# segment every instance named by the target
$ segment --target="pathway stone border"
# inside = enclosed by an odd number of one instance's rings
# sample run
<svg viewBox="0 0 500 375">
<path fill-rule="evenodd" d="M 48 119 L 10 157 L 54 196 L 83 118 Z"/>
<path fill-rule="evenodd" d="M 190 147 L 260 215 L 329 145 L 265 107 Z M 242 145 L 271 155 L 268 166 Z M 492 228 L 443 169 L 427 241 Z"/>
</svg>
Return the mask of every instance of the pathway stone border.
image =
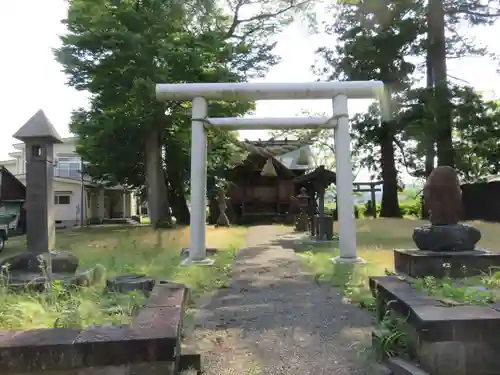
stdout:
<svg viewBox="0 0 500 375">
<path fill-rule="evenodd" d="M 0 373 L 9 374 L 34 372 L 42 375 L 45 371 L 80 370 L 79 374 L 94 374 L 105 366 L 108 372 L 111 366 L 123 370 L 123 374 L 128 373 L 130 365 L 148 364 L 142 373 L 150 375 L 157 373 L 151 370 L 151 366 L 159 365 L 157 370 L 158 374 L 172 374 L 178 371 L 180 359 L 180 330 L 188 293 L 188 289 L 184 285 L 156 284 L 145 305 L 129 325 L 101 326 L 94 326 L 83 329 L 59 328 L 22 331 L 0 331 Z"/>
</svg>

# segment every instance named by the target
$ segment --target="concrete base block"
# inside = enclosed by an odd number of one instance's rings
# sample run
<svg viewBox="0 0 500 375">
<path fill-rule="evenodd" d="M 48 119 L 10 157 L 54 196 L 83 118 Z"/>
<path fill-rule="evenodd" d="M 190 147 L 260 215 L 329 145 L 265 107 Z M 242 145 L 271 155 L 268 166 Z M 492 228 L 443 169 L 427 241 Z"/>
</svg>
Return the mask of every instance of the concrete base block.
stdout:
<svg viewBox="0 0 500 375">
<path fill-rule="evenodd" d="M 359 257 L 353 258 L 344 258 L 340 256 L 338 256 L 330 259 L 333 263 L 340 264 L 365 264 L 368 262 L 363 259 Z"/>
<path fill-rule="evenodd" d="M 181 262 L 181 266 L 185 266 L 198 265 L 212 266 L 215 262 L 215 260 L 214 259 L 206 258 L 202 260 L 191 260 L 190 258 L 186 258 Z"/>
</svg>

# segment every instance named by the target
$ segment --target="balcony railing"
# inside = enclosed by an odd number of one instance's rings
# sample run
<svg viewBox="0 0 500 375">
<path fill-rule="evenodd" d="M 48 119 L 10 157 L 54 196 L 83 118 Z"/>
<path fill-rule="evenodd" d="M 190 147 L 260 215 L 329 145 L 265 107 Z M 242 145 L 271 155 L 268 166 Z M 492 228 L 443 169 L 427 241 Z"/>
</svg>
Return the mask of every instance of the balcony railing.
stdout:
<svg viewBox="0 0 500 375">
<path fill-rule="evenodd" d="M 72 170 L 57 168 L 58 167 L 54 168 L 54 177 L 64 178 L 77 179 L 81 179 L 81 174 L 79 170 Z"/>
</svg>

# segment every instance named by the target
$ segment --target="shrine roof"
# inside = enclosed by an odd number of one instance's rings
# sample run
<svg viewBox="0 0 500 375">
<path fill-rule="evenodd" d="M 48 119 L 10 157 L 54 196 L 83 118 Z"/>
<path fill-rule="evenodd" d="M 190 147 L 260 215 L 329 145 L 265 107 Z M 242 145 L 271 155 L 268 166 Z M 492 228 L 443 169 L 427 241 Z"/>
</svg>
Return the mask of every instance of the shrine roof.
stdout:
<svg viewBox="0 0 500 375">
<path fill-rule="evenodd" d="M 328 170 L 323 166 L 320 166 L 310 172 L 296 178 L 295 181 L 297 183 L 304 183 L 318 181 L 324 181 L 328 185 L 336 183 L 336 173 L 332 171 Z"/>
</svg>

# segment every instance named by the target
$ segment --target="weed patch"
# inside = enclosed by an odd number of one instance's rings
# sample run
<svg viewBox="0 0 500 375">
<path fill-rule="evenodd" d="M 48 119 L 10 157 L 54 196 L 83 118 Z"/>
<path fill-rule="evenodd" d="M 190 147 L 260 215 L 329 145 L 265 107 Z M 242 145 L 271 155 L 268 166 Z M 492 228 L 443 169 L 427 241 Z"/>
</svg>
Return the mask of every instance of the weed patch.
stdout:
<svg viewBox="0 0 500 375">
<path fill-rule="evenodd" d="M 189 228 L 154 231 L 147 227 L 117 226 L 78 229 L 57 234 L 57 248 L 71 251 L 80 259 L 80 268 L 99 268 L 103 274 L 102 280 L 91 287 L 73 289 L 69 289 L 59 282 L 52 283 L 46 292 L 40 293 L 31 292 L 15 293 L 9 290 L 8 285 L 0 284 L 0 330 L 23 330 L 41 328 L 68 327 L 83 327 L 96 324 L 126 324 L 145 301 L 144 295 L 139 292 L 120 294 L 105 292 L 105 275 L 109 277 L 131 273 L 146 274 L 160 280 L 182 283 L 189 287 L 194 300 L 204 292 L 227 286 L 232 260 L 238 248 L 243 246 L 246 228 L 217 228 L 209 227 L 207 231 L 207 245 L 219 248 L 219 252 L 213 256 L 216 265 L 209 267 L 200 265 L 188 267 L 181 267 L 180 249 L 189 246 Z M 25 238 L 13 238 L 6 250 L 6 255 L 25 249 Z M 1 271 L 8 272 L 8 268 Z"/>
</svg>

